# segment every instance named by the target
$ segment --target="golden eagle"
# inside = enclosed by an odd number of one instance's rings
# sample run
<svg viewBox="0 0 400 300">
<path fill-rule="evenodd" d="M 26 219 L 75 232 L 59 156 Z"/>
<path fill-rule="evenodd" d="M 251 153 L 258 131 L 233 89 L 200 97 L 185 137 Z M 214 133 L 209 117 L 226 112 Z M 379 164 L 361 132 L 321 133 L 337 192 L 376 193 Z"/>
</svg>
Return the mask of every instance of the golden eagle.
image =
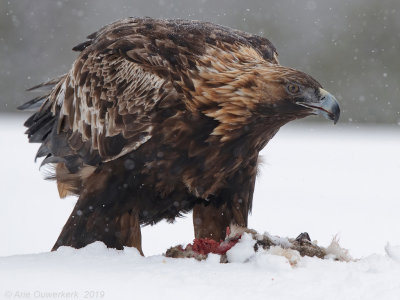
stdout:
<svg viewBox="0 0 400 300">
<path fill-rule="evenodd" d="M 25 123 L 30 143 L 42 143 L 35 157 L 45 157 L 42 164 L 52 164 L 60 196 L 79 195 L 78 201 L 52 250 L 64 245 L 80 248 L 95 241 L 102 241 L 109 247 L 120 249 L 126 246 L 136 247 L 141 253 L 141 238 L 140 225 L 153 224 L 163 219 L 171 221 L 192 209 L 195 238 L 209 238 L 218 241 L 225 237 L 227 228 L 231 224 L 246 226 L 251 208 L 259 153 L 282 126 L 290 121 L 318 113 L 336 122 L 340 113 L 337 101 L 310 75 L 278 64 L 276 48 L 265 38 L 207 22 L 180 20 L 160 20 L 149 18 L 128 18 L 111 24 L 88 36 L 88 40 L 72 48 L 80 53 L 68 73 L 30 90 L 48 88 L 49 92 L 30 101 L 18 108 L 37 110 Z"/>
</svg>

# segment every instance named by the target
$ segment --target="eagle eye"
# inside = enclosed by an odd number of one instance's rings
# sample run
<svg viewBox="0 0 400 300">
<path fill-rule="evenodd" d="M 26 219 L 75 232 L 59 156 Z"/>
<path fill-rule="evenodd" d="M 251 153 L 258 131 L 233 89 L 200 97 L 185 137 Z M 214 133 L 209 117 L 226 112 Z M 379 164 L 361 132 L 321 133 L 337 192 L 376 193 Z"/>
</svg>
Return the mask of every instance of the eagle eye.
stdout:
<svg viewBox="0 0 400 300">
<path fill-rule="evenodd" d="M 287 87 L 288 92 L 291 94 L 298 94 L 300 91 L 300 87 L 298 85 L 294 84 L 288 84 Z"/>
</svg>

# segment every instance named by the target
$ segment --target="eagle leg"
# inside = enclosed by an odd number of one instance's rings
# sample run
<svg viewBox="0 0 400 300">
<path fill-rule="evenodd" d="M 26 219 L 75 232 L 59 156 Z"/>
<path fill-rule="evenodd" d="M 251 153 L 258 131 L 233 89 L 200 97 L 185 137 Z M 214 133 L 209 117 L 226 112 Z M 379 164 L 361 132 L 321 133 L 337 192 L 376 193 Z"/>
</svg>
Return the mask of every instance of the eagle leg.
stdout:
<svg viewBox="0 0 400 300">
<path fill-rule="evenodd" d="M 194 233 L 196 239 L 208 238 L 219 242 L 225 240 L 227 233 L 227 228 L 233 224 L 243 227 L 247 227 L 248 209 L 245 207 L 232 206 L 226 203 L 217 207 L 211 203 L 203 203 L 194 205 L 193 214 Z"/>
</svg>

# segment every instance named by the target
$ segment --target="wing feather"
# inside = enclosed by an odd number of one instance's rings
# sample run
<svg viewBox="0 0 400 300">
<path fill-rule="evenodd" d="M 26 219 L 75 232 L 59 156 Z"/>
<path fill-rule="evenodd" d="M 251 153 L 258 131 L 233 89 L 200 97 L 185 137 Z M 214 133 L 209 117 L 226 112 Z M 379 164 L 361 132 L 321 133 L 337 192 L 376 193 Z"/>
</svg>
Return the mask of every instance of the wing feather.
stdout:
<svg viewBox="0 0 400 300">
<path fill-rule="evenodd" d="M 66 134 L 71 148 L 78 152 L 82 147 L 92 152 L 97 151 L 102 161 L 109 161 L 136 149 L 151 138 L 152 127 L 151 113 L 159 102 L 168 95 L 173 95 L 177 97 L 176 92 L 169 80 L 162 78 L 155 74 L 146 70 L 137 64 L 111 52 L 103 54 L 92 51 L 89 55 L 81 55 L 75 63 L 58 93 L 51 96 L 49 100 L 54 100 L 53 112 L 58 113 L 57 135 Z"/>
<path fill-rule="evenodd" d="M 277 63 L 275 48 L 267 39 L 207 22 L 179 20 L 158 20 L 147 18 L 129 18 L 111 24 L 88 36 L 88 40 L 80 44 L 72 50 L 81 51 L 68 74 L 37 87 L 48 86 L 53 87 L 48 97 L 35 99 L 21 108 L 37 107 L 40 103 L 41 108 L 26 125 L 30 127 L 27 132 L 32 142 L 42 142 L 42 147 L 37 156 L 57 157 L 65 161 L 70 171 L 83 164 L 93 165 L 115 159 L 135 150 L 152 138 L 152 134 L 155 124 L 154 120 L 156 113 L 162 110 L 168 110 L 172 103 L 182 103 L 191 97 L 191 92 L 195 90 L 194 79 L 198 70 L 199 62 L 208 49 L 222 45 L 233 48 L 239 45 L 254 49 L 258 56 L 271 63 Z M 36 128 L 38 121 L 43 128 Z"/>
</svg>

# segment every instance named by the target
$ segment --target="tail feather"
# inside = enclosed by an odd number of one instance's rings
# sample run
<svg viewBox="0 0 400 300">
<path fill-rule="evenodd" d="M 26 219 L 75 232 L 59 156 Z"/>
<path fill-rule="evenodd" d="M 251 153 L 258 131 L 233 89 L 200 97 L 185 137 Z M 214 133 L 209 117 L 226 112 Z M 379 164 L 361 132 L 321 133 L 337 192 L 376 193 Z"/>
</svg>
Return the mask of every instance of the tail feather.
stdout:
<svg viewBox="0 0 400 300">
<path fill-rule="evenodd" d="M 137 209 L 129 208 L 125 202 L 116 200 L 117 199 L 124 199 L 123 195 L 127 190 L 115 188 L 121 183 L 116 184 L 110 174 L 109 169 L 105 169 L 92 174 L 87 180 L 84 190 L 80 196 L 70 216 L 58 238 L 52 250 L 54 251 L 61 246 L 71 246 L 75 248 L 81 248 L 96 241 L 103 241 L 109 248 L 123 249 L 124 246 L 135 247 L 142 253 L 141 248 L 141 238 L 139 214 Z M 110 195 L 114 197 L 107 197 Z"/>
<path fill-rule="evenodd" d="M 49 111 L 41 117 L 36 120 L 29 118 L 26 123 L 28 123 L 28 128 L 25 133 L 28 135 L 29 141 L 31 143 L 42 143 L 50 133 L 54 127 L 55 123 L 55 118 L 50 111 Z"/>
<path fill-rule="evenodd" d="M 57 250 L 61 246 L 70 246 L 76 248 L 81 248 L 96 241 L 102 241 L 108 247 L 122 250 L 124 246 L 135 247 L 142 253 L 141 244 L 141 235 L 138 214 L 131 211 L 117 216 L 109 214 L 103 210 L 95 208 L 82 207 L 78 200 L 77 204 L 63 228 L 51 251 Z"/>
<path fill-rule="evenodd" d="M 45 164 L 54 163 L 61 159 L 53 157 L 52 146 L 54 138 L 52 133 L 56 131 L 57 115 L 53 109 L 54 102 L 49 98 L 53 92 L 52 89 L 63 83 L 67 75 L 65 74 L 56 78 L 40 84 L 28 89 L 28 91 L 39 90 L 37 91 L 48 90 L 42 95 L 38 96 L 18 107 L 19 110 L 30 111 L 35 111 L 25 122 L 23 126 L 27 127 L 26 133 L 30 143 L 42 143 L 36 155 L 35 160 L 39 157 L 46 157 L 46 159 L 42 162 L 41 167 Z"/>
<path fill-rule="evenodd" d="M 50 152 L 49 147 L 48 149 L 47 143 L 42 143 L 38 150 L 36 154 L 35 160 L 35 162 L 37 158 L 39 158 L 47 156 Z"/>
<path fill-rule="evenodd" d="M 93 41 L 89 40 L 91 41 L 87 41 L 83 42 L 72 48 L 73 51 L 79 51 L 79 52 L 84 50 L 87 47 L 93 43 Z"/>
<path fill-rule="evenodd" d="M 41 95 L 25 103 L 18 107 L 19 110 L 35 111 L 25 122 L 23 126 L 27 127 L 26 133 L 28 136 L 30 143 L 42 143 L 37 155 L 37 157 L 47 156 L 49 154 L 48 150 L 48 137 L 49 135 L 55 127 L 56 119 L 57 117 L 52 110 L 53 103 L 49 99 L 51 92 L 48 92 L 43 95 Z M 51 89 L 62 82 L 65 78 L 66 74 L 63 75 L 51 80 L 40 84 L 28 89 L 28 91 L 47 89 Z"/>
<path fill-rule="evenodd" d="M 36 97 L 33 99 L 17 107 L 18 110 L 35 111 L 36 111 L 40 108 L 47 98 L 48 98 L 49 94 L 45 95 L 44 95 Z"/>
<path fill-rule="evenodd" d="M 26 90 L 29 91 L 46 91 L 50 90 L 68 75 L 66 74 L 64 74 L 58 77 L 32 87 Z"/>
</svg>

